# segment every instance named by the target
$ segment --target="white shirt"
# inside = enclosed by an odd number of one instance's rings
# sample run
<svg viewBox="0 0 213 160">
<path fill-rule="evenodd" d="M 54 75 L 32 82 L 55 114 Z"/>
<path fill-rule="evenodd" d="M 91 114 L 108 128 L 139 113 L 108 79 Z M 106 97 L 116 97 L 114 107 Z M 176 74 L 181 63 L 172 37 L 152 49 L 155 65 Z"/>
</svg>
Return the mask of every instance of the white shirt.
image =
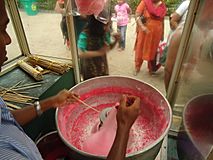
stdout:
<svg viewBox="0 0 213 160">
<path fill-rule="evenodd" d="M 176 10 L 175 12 L 180 16 L 181 16 L 181 18 L 179 24 L 184 23 L 185 23 L 186 17 L 187 17 L 188 9 L 190 2 L 190 0 L 185 0 L 185 2 L 184 0 Z"/>
<path fill-rule="evenodd" d="M 26 135 L 21 127 L 16 121 L 13 116 L 8 109 L 2 98 L 0 96 L 0 160 L 42 160 L 41 154 L 40 154 L 38 149 L 33 141 Z"/>
</svg>

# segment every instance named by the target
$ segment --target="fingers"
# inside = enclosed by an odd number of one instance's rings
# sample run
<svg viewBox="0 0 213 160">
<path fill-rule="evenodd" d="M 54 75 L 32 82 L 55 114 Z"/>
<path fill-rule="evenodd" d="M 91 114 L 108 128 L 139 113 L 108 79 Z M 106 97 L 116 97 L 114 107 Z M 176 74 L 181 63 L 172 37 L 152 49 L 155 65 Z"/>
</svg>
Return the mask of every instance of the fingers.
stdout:
<svg viewBox="0 0 213 160">
<path fill-rule="evenodd" d="M 69 90 L 69 94 L 71 98 L 78 98 L 81 97 L 77 94 L 73 92 L 70 92 Z"/>
<path fill-rule="evenodd" d="M 127 99 L 126 95 L 122 95 L 120 102 L 120 106 L 118 107 L 125 107 L 126 105 L 126 99 Z"/>
<path fill-rule="evenodd" d="M 133 107 L 137 110 L 138 114 L 138 116 L 141 112 L 141 108 L 140 99 L 141 98 L 137 97 L 134 102 L 132 107 Z"/>
<path fill-rule="evenodd" d="M 120 102 L 120 106 L 123 107 L 128 107 L 128 109 L 131 105 L 131 108 L 140 108 L 140 98 L 135 96 L 127 95 L 122 95 Z"/>
<path fill-rule="evenodd" d="M 66 103 L 66 104 L 75 102 L 77 98 L 78 100 L 79 96 L 79 95 L 75 93 L 65 89 L 63 90 L 57 95 L 58 99 L 60 99 L 61 103 Z"/>
<path fill-rule="evenodd" d="M 133 105 L 134 106 L 137 108 L 141 107 L 140 106 L 140 98 L 138 97 L 136 97 L 134 102 Z"/>
</svg>

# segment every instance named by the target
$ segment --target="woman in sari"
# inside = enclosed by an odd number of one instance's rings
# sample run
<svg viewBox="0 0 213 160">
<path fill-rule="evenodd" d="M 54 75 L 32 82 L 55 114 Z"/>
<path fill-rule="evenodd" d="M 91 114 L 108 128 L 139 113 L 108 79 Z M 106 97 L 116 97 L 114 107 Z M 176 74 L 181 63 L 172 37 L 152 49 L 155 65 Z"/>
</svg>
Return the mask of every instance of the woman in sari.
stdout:
<svg viewBox="0 0 213 160">
<path fill-rule="evenodd" d="M 150 74 L 154 73 L 155 72 L 160 68 L 160 64 L 156 65 L 156 58 L 157 50 L 159 43 L 163 36 L 163 32 L 164 30 L 163 25 L 164 17 L 166 14 L 166 6 L 164 2 L 160 0 L 142 0 L 138 6 L 136 10 L 136 19 L 137 25 L 136 32 L 137 34 L 134 51 L 135 49 L 135 76 L 139 72 L 141 67 L 144 60 L 148 61 L 148 69 Z"/>
</svg>

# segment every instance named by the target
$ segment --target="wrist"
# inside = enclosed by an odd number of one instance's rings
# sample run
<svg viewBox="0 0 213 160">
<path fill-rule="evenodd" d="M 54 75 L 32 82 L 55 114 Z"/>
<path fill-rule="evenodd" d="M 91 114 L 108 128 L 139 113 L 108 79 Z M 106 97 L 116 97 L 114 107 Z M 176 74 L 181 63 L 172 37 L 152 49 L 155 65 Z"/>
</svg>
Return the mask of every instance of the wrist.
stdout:
<svg viewBox="0 0 213 160">
<path fill-rule="evenodd" d="M 48 103 L 47 107 L 48 109 L 53 108 L 59 107 L 58 106 L 59 104 L 56 96 L 54 96 L 47 99 L 47 105 Z"/>
<path fill-rule="evenodd" d="M 121 132 L 126 134 L 129 133 L 132 125 L 122 124 L 118 124 L 117 131 Z"/>
<path fill-rule="evenodd" d="M 41 111 L 44 112 L 52 108 L 55 108 L 57 106 L 57 102 L 56 102 L 54 97 L 55 96 L 51 97 L 45 100 L 40 101 Z"/>
</svg>

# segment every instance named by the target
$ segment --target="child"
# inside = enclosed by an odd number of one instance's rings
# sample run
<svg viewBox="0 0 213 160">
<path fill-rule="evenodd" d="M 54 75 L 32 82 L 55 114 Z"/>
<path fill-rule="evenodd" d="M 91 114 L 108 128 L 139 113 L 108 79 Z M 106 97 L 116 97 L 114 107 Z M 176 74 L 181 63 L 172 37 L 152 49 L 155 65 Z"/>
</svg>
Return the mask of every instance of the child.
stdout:
<svg viewBox="0 0 213 160">
<path fill-rule="evenodd" d="M 126 0 L 117 0 L 118 3 L 114 8 L 117 20 L 117 29 L 119 33 L 120 31 L 121 37 L 119 44 L 119 51 L 121 51 L 125 49 L 125 45 L 126 33 L 127 25 L 129 21 L 129 17 L 128 17 L 131 13 L 132 12 L 130 7 L 129 6 L 125 1 Z"/>
<path fill-rule="evenodd" d="M 101 18 L 96 17 L 92 15 L 88 17 L 88 22 L 86 26 L 80 34 L 79 36 L 78 43 L 79 54 L 81 66 L 81 72 L 83 80 L 84 80 L 98 76 L 108 75 L 108 66 L 106 54 L 108 51 L 114 47 L 119 38 L 118 34 L 113 35 L 115 39 L 115 40 L 112 44 L 111 42 L 110 27 L 111 23 L 106 18 L 104 22 L 103 20 L 104 18 L 99 19 Z"/>
</svg>

